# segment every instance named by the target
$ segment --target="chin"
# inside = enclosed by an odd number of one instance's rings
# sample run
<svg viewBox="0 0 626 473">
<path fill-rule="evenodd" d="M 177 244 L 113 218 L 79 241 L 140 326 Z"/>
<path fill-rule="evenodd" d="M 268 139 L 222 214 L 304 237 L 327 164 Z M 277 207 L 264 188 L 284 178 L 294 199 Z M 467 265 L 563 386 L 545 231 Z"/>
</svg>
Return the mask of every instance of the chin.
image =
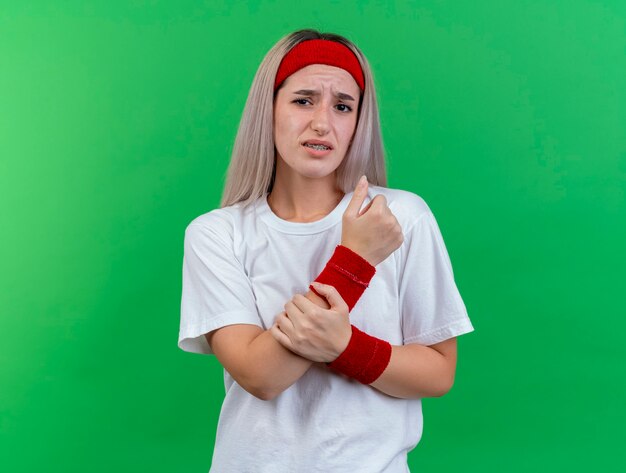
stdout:
<svg viewBox="0 0 626 473">
<path fill-rule="evenodd" d="M 334 173 L 341 163 L 341 160 L 337 161 L 332 159 L 328 160 L 323 159 L 307 158 L 304 159 L 298 158 L 286 161 L 279 156 L 286 168 L 290 168 L 290 173 L 310 179 L 316 179 L 325 178 Z"/>
<path fill-rule="evenodd" d="M 305 170 L 299 171 L 300 174 L 309 178 L 325 178 L 330 175 L 334 174 L 338 166 L 313 166 Z"/>
</svg>

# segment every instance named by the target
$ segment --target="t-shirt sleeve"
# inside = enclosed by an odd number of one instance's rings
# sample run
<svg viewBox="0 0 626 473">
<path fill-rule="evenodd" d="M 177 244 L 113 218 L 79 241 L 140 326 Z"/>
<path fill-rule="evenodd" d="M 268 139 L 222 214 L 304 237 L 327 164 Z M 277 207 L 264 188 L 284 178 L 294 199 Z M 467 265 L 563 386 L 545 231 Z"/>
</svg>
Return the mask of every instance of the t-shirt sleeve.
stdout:
<svg viewBox="0 0 626 473">
<path fill-rule="evenodd" d="M 459 292 L 455 283 L 451 263 L 438 226 L 433 213 L 428 209 L 421 214 L 405 236 L 405 241 L 401 248 L 402 264 L 400 273 L 399 292 L 403 338 L 403 344 L 417 343 L 428 346 L 470 332 L 474 330 Z"/>
<path fill-rule="evenodd" d="M 253 324 L 264 328 L 257 310 L 255 299 L 251 284 L 241 264 L 234 255 L 232 235 L 232 230 L 218 219 L 213 219 L 211 223 L 190 223 L 185 230 L 182 281 L 181 313 L 178 346 L 184 351 L 206 354 L 213 354 L 204 334 L 221 327 L 234 324 Z"/>
</svg>

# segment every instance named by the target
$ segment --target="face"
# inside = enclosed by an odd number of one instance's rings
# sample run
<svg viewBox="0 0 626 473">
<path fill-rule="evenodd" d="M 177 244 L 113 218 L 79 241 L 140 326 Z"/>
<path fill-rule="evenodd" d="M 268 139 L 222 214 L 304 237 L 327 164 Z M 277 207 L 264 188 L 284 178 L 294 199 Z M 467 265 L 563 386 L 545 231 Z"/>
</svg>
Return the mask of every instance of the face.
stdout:
<svg viewBox="0 0 626 473">
<path fill-rule="evenodd" d="M 299 70 L 287 78 L 277 93 L 274 103 L 274 140 L 277 153 L 277 166 L 287 165 L 289 171 L 310 178 L 319 178 L 333 174 L 344 158 L 351 142 L 356 126 L 360 90 L 354 78 L 345 70 L 337 67 L 320 64 L 313 64 Z M 311 141 L 325 144 L 331 148 L 327 150 L 316 150 L 304 145 Z"/>
</svg>

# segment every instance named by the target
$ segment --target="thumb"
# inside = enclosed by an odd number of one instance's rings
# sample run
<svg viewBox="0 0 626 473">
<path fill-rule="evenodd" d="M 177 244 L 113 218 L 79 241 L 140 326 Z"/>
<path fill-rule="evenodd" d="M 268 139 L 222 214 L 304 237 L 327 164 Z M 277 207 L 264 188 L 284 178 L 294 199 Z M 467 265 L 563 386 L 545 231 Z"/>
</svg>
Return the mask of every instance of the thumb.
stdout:
<svg viewBox="0 0 626 473">
<path fill-rule="evenodd" d="M 315 281 L 311 283 L 318 293 L 319 292 L 322 296 L 324 296 L 330 305 L 331 310 L 343 309 L 347 312 L 349 312 L 348 306 L 335 287 L 330 285 L 324 284 Z"/>
<path fill-rule="evenodd" d="M 345 213 L 350 216 L 357 217 L 359 216 L 359 211 L 367 195 L 368 185 L 367 179 L 365 175 L 361 177 L 356 186 L 352 197 L 346 209 Z"/>
</svg>

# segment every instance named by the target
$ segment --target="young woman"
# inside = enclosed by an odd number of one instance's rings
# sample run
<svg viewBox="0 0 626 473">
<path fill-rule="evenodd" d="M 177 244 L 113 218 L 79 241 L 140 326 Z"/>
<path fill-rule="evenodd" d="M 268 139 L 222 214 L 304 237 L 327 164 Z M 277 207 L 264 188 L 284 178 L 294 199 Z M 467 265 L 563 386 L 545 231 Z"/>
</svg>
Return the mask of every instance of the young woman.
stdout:
<svg viewBox="0 0 626 473">
<path fill-rule="evenodd" d="M 425 201 L 414 193 L 386 187 L 386 176 L 375 89 L 369 64 L 360 50 L 344 37 L 303 29 L 281 39 L 265 56 L 253 81 L 235 143 L 221 207 L 195 218 L 185 231 L 179 347 L 186 351 L 216 355 L 224 369 L 226 392 L 218 424 L 211 472 L 408 472 L 407 453 L 417 445 L 422 433 L 421 397 L 443 396 L 453 385 L 457 358 L 456 337 L 474 330 L 453 278 L 451 263 L 435 219 Z"/>
</svg>

